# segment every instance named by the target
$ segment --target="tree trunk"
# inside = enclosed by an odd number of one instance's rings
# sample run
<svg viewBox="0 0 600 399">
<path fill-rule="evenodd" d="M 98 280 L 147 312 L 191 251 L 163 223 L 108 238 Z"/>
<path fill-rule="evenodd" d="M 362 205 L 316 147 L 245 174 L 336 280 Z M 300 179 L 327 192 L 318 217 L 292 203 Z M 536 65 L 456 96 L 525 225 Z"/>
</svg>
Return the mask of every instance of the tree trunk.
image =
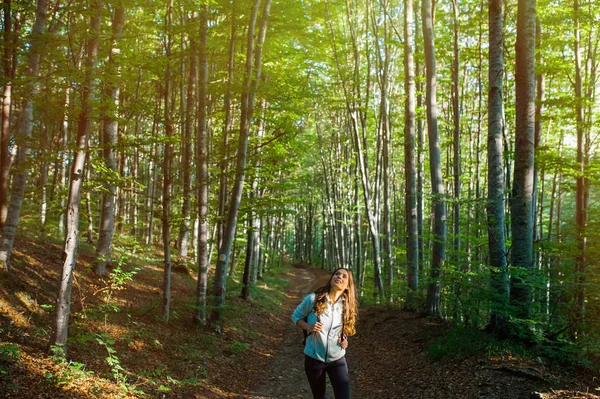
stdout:
<svg viewBox="0 0 600 399">
<path fill-rule="evenodd" d="M 232 13 L 231 17 L 232 21 L 229 51 L 228 70 L 228 76 L 224 100 L 224 118 L 223 133 L 221 148 L 220 177 L 219 190 L 217 228 L 217 244 L 219 249 L 222 244 L 225 222 L 225 216 L 227 196 L 227 175 L 228 173 L 227 160 L 229 152 L 228 149 L 228 143 L 229 135 L 232 129 L 231 102 L 231 97 L 232 85 L 234 77 L 235 55 L 235 39 L 237 23 L 236 22 L 236 13 L 235 0 L 232 0 Z"/>
<path fill-rule="evenodd" d="M 459 83 L 459 37 L 458 0 L 452 0 L 454 32 L 453 48 L 454 54 L 452 68 L 452 100 L 453 122 L 453 156 L 454 160 L 453 165 L 454 194 L 453 203 L 453 219 L 454 253 L 453 260 L 457 268 L 461 263 L 461 259 L 460 255 L 461 247 L 461 237 L 460 222 L 461 214 L 460 210 L 461 196 L 461 182 L 460 178 L 461 174 L 460 131 Z"/>
<path fill-rule="evenodd" d="M 216 331 L 222 331 L 224 318 L 224 311 L 223 306 L 225 302 L 227 268 L 233 242 L 238 211 L 243 191 L 243 185 L 245 177 L 246 161 L 248 142 L 256 92 L 261 77 L 262 59 L 262 49 L 266 34 L 267 22 L 271 5 L 271 0 L 265 1 L 258 37 L 255 44 L 254 32 L 259 8 L 261 0 L 255 0 L 250 17 L 244 81 L 241 103 L 240 134 L 238 146 L 235 179 L 228 210 L 222 245 L 219 249 L 219 258 L 217 263 L 214 290 L 214 308 L 211 318 L 211 324 Z"/>
<path fill-rule="evenodd" d="M 188 79 L 185 120 L 183 128 L 182 147 L 182 163 L 181 167 L 183 176 L 183 190 L 182 221 L 180 226 L 179 243 L 179 256 L 183 261 L 187 261 L 189 248 L 191 223 L 191 209 L 192 187 L 191 177 L 192 159 L 192 137 L 194 137 L 195 115 L 194 110 L 196 106 L 195 99 L 196 89 L 197 61 L 198 53 L 197 42 L 193 34 L 190 40 L 190 58 Z M 193 13 L 193 23 L 197 22 L 197 13 Z"/>
<path fill-rule="evenodd" d="M 583 96 L 582 97 L 583 88 L 580 55 L 580 15 L 579 0 L 574 0 L 573 12 L 574 14 L 574 34 L 575 38 L 574 42 L 575 64 L 575 102 L 576 124 L 577 146 L 577 166 L 575 215 L 577 248 L 577 255 L 575 261 L 576 301 L 576 312 L 575 321 L 578 325 L 583 321 L 585 310 L 585 292 L 584 288 L 585 280 L 586 244 L 586 233 L 585 228 L 587 216 L 586 185 L 586 162 L 587 154 L 585 142 L 584 125 Z"/>
<path fill-rule="evenodd" d="M 206 308 L 208 280 L 208 195 L 208 131 L 207 116 L 208 108 L 207 104 L 208 100 L 207 90 L 208 82 L 208 5 L 202 5 L 200 12 L 199 59 L 198 123 L 197 142 L 197 177 L 197 189 L 198 215 L 199 221 L 197 241 L 198 274 L 196 298 L 196 312 L 195 317 L 196 323 L 206 324 Z"/>
<path fill-rule="evenodd" d="M 503 106 L 502 89 L 504 68 L 503 59 L 504 44 L 503 23 L 503 5 L 502 0 L 489 0 L 489 70 L 488 77 L 489 81 L 488 98 L 488 201 L 487 206 L 488 242 L 492 285 L 495 296 L 492 305 L 489 328 L 501 337 L 507 336 L 506 313 L 509 289 L 508 282 L 505 237 L 505 222 L 504 213 L 505 207 L 504 194 L 503 143 L 502 137 L 503 125 Z"/>
<path fill-rule="evenodd" d="M 446 225 L 446 206 L 443 199 L 444 193 L 444 188 L 441 170 L 441 164 L 440 145 L 438 133 L 436 93 L 437 89 L 436 63 L 433 24 L 432 5 L 431 0 L 422 0 L 422 22 L 426 64 L 426 88 L 427 122 L 429 145 L 431 183 L 432 187 L 433 227 L 433 239 L 432 258 L 430 274 L 430 280 L 427 296 L 427 314 L 432 317 L 442 318 L 440 306 L 441 286 L 440 280 L 445 259 Z"/>
<path fill-rule="evenodd" d="M 69 105 L 70 103 L 71 90 L 68 85 L 65 92 L 64 112 L 61 129 L 61 137 L 58 147 L 61 155 L 59 160 L 60 164 L 60 173 L 58 177 L 60 181 L 58 185 L 60 188 L 58 192 L 67 191 L 68 184 L 68 166 L 69 152 L 68 148 L 70 127 Z M 58 227 L 59 235 L 64 238 L 65 236 L 65 220 L 66 200 L 66 196 L 61 195 L 59 201 L 59 208 L 60 212 L 58 216 Z"/>
<path fill-rule="evenodd" d="M 412 310 L 416 305 L 416 294 L 418 286 L 418 222 L 417 199 L 417 172 L 415 148 L 415 81 L 413 44 L 413 0 L 405 0 L 404 21 L 404 34 L 405 38 L 404 53 L 404 67 L 405 71 L 404 86 L 406 95 L 405 104 L 404 129 L 405 179 L 405 214 L 407 234 L 406 243 L 407 278 L 408 289 L 406 307 Z"/>
<path fill-rule="evenodd" d="M 25 194 L 27 175 L 26 164 L 30 151 L 29 142 L 31 137 L 33 125 L 33 99 L 38 89 L 36 81 L 39 70 L 41 54 L 44 47 L 43 38 L 46 22 L 47 0 L 37 0 L 36 16 L 31 35 L 31 47 L 29 48 L 28 63 L 26 75 L 29 78 L 24 85 L 22 94 L 23 98 L 22 109 L 16 124 L 16 140 L 18 144 L 18 150 L 15 168 L 15 174 L 13 178 L 11 196 L 6 221 L 2 229 L 2 235 L 0 241 L 0 267 L 5 266 L 9 271 L 12 252 L 16 231 Z"/>
<path fill-rule="evenodd" d="M 15 72 L 12 64 L 13 50 L 12 45 L 14 42 L 13 38 L 17 33 L 12 27 L 11 4 L 11 0 L 4 0 L 3 5 L 4 28 L 3 37 L 3 62 L 4 82 L 2 98 L 1 130 L 0 139 L 0 229 L 5 225 L 8 212 L 8 200 L 10 161 L 10 152 L 9 148 L 10 138 L 10 124 L 12 100 L 12 82 Z"/>
<path fill-rule="evenodd" d="M 91 195 L 89 189 L 85 193 L 86 212 L 87 218 L 87 238 L 86 242 L 89 244 L 93 244 L 94 240 L 93 221 L 92 205 Z M 90 179 L 90 171 L 84 167 L 84 181 Z M 89 153 L 86 153 L 86 158 L 84 161 L 84 165 L 87 165 L 89 162 Z M 89 147 L 89 133 L 88 135 L 88 149 Z"/>
<path fill-rule="evenodd" d="M 63 249 L 63 262 L 58 293 L 56 301 L 56 313 L 54 323 L 54 329 L 50 344 L 65 347 L 67 342 L 68 334 L 68 325 L 70 313 L 72 281 L 76 262 L 79 238 L 79 222 L 81 199 L 81 191 L 85 174 L 85 163 L 89 146 L 89 137 L 91 128 L 94 92 L 95 88 L 95 75 L 97 64 L 102 5 L 100 1 L 93 1 L 91 5 L 92 13 L 90 17 L 90 33 L 87 42 L 87 53 L 85 65 L 85 80 L 83 86 L 81 110 L 78 123 L 76 151 L 71 171 L 67 210 L 66 215 L 66 237 Z"/>
<path fill-rule="evenodd" d="M 253 229 L 254 227 L 252 212 L 250 209 L 247 224 L 248 224 L 247 231 L 247 241 L 245 262 L 244 264 L 243 283 L 241 296 L 244 300 L 248 300 L 250 297 L 250 286 L 253 252 L 254 254 L 254 240 L 255 238 Z"/>
<path fill-rule="evenodd" d="M 534 74 L 535 66 L 535 44 L 536 0 L 518 0 L 518 11 L 516 51 L 516 70 L 515 74 L 516 96 L 515 162 L 514 167 L 513 192 L 511 203 L 512 255 L 512 266 L 516 269 L 511 278 L 511 305 L 515 307 L 517 317 L 527 319 L 530 313 L 531 289 L 528 276 L 533 266 L 533 211 L 532 207 L 533 197 L 534 143 L 535 101 L 535 78 Z"/>
<path fill-rule="evenodd" d="M 115 148 L 117 144 L 118 126 L 119 87 L 120 71 L 119 63 L 116 59 L 120 53 L 119 42 L 122 37 L 125 18 L 125 11 L 122 5 L 115 5 L 112 26 L 112 48 L 106 68 L 107 81 L 104 94 L 106 106 L 102 116 L 103 130 L 102 142 L 104 162 L 110 174 L 117 174 L 117 167 L 115 153 Z M 106 265 L 111 263 L 111 249 L 115 223 L 115 203 L 116 187 L 112 176 L 108 176 L 108 182 L 105 186 L 102 201 L 102 210 L 96 252 L 96 261 L 95 274 L 103 277 L 106 273 Z"/>
<path fill-rule="evenodd" d="M 41 231 L 44 231 L 47 217 L 48 199 L 47 185 L 48 181 L 49 163 L 48 161 L 44 160 L 41 166 L 39 182 L 39 186 L 41 190 L 40 224 Z M 49 147 L 48 138 L 48 123 L 44 127 L 44 131 L 43 136 L 41 140 L 41 147 L 40 152 L 42 160 L 43 159 L 47 158 L 47 150 L 45 150 Z"/>
<path fill-rule="evenodd" d="M 168 323 L 170 314 L 171 290 L 171 277 L 170 226 L 170 213 L 171 201 L 172 173 L 171 169 L 172 161 L 172 146 L 170 142 L 173 132 L 171 117 L 171 65 L 172 59 L 171 55 L 172 35 L 171 31 L 172 25 L 172 12 L 173 0 L 168 0 L 166 13 L 165 38 L 165 47 L 166 63 L 164 96 L 165 134 L 166 141 L 164 145 L 163 172 L 162 213 L 162 233 L 164 257 L 163 280 L 163 292 L 162 315 L 164 323 Z"/>
<path fill-rule="evenodd" d="M 417 116 L 415 109 L 416 133 L 416 154 L 417 186 L 416 190 L 417 200 L 418 250 L 418 274 L 422 274 L 425 264 L 424 216 L 424 200 L 423 193 L 424 188 L 423 184 L 424 168 L 424 154 L 423 145 L 424 141 L 423 134 L 423 122 L 422 118 Z M 415 57 L 415 88 L 417 93 L 416 98 L 416 109 L 421 109 L 423 102 L 422 94 L 423 90 L 423 86 L 420 79 L 421 75 L 421 70 L 418 56 L 419 52 L 418 46 L 420 29 L 418 29 L 419 13 L 419 7 L 413 7 L 414 11 L 414 24 L 415 28 L 414 33 Z M 417 276 L 417 290 L 419 281 Z"/>
</svg>

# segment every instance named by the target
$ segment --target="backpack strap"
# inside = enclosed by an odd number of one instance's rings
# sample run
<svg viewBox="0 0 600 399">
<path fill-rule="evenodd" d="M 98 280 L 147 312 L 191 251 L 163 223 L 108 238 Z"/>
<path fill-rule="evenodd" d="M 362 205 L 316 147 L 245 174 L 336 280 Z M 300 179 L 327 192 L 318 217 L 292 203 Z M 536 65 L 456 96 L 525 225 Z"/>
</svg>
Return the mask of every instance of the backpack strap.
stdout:
<svg viewBox="0 0 600 399">
<path fill-rule="evenodd" d="M 302 347 L 305 347 L 308 336 L 312 334 L 304 329 L 302 329 L 303 335 Z M 306 317 L 302 319 L 303 321 L 307 323 L 308 319 L 308 314 Z M 314 312 L 315 308 L 315 304 L 313 303 L 313 308 L 312 306 L 311 312 Z M 317 316 L 317 322 L 320 322 L 320 318 L 321 317 Z M 316 304 L 316 296 L 315 298 L 315 302 Z"/>
</svg>

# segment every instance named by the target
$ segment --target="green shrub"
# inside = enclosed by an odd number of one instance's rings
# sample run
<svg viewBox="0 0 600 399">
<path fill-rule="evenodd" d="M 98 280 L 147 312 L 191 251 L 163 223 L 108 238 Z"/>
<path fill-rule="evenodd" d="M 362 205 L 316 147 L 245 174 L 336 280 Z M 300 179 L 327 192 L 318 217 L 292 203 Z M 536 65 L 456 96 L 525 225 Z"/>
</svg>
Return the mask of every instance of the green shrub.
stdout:
<svg viewBox="0 0 600 399">
<path fill-rule="evenodd" d="M 230 345 L 229 350 L 232 354 L 236 355 L 241 353 L 249 349 L 250 345 L 250 344 L 237 341 Z"/>
<path fill-rule="evenodd" d="M 477 329 L 460 327 L 456 327 L 449 330 L 442 336 L 437 338 L 428 350 L 428 354 L 431 359 L 436 361 L 446 358 L 463 358 L 483 354 L 490 356 L 510 351 L 510 352 L 519 351 L 517 346 L 508 341 L 501 341 Z"/>
</svg>

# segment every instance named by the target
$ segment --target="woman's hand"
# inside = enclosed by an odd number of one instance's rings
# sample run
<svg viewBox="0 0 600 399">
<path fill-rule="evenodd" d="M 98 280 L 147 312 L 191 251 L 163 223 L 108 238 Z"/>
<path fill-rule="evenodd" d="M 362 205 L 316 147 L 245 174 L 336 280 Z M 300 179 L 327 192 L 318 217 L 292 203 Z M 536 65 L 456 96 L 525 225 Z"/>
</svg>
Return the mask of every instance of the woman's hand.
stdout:
<svg viewBox="0 0 600 399">
<path fill-rule="evenodd" d="M 338 343 L 339 343 L 342 349 L 346 349 L 348 346 L 348 339 L 346 335 L 344 334 L 342 334 L 338 339 Z"/>
<path fill-rule="evenodd" d="M 319 333 L 323 328 L 323 323 L 322 323 L 319 321 L 317 321 L 314 325 L 310 326 L 310 328 L 309 332 L 312 333 Z"/>
</svg>

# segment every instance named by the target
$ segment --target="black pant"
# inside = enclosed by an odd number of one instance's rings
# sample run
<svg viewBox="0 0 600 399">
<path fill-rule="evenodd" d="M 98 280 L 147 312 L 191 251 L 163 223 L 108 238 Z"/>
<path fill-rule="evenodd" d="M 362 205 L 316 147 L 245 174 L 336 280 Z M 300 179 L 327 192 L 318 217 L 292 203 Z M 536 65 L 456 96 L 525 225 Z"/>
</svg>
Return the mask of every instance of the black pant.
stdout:
<svg viewBox="0 0 600 399">
<path fill-rule="evenodd" d="M 333 362 L 327 363 L 320 361 L 305 355 L 305 372 L 308 378 L 314 399 L 326 399 L 326 372 L 330 378 L 336 399 L 350 399 L 348 366 L 344 357 Z"/>
</svg>

